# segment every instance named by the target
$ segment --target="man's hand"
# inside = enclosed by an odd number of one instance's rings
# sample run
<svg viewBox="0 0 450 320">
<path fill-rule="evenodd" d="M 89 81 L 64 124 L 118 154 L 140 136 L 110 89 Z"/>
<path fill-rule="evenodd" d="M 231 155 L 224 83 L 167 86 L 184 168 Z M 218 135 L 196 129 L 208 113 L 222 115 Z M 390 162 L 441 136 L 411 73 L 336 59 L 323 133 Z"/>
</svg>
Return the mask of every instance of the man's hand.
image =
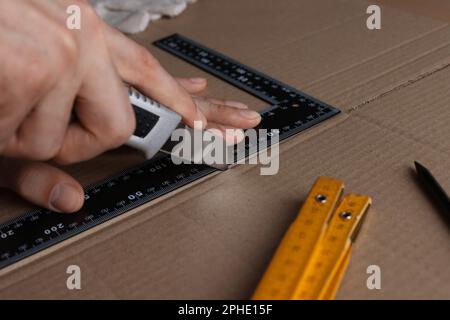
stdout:
<svg viewBox="0 0 450 320">
<path fill-rule="evenodd" d="M 175 79 L 167 73 L 149 52 L 103 22 L 85 0 L 28 0 L 24 1 L 0 1 L 0 131 L 0 186 L 12 189 L 28 200 L 41 206 L 60 212 L 71 212 L 79 210 L 83 203 L 83 191 L 78 182 L 65 173 L 41 161 L 52 160 L 60 164 L 68 164 L 89 159 L 125 143 L 134 132 L 135 120 L 124 83 L 134 86 L 147 95 L 181 114 L 185 123 L 192 126 L 195 121 L 201 121 L 206 128 L 215 128 L 222 132 L 227 128 L 249 128 L 259 124 L 260 116 L 239 103 L 190 96 L 206 88 L 205 79 Z M 76 3 L 81 9 L 81 30 L 70 30 L 66 28 L 66 8 Z M 76 114 L 77 122 L 71 121 L 72 112 Z"/>
</svg>

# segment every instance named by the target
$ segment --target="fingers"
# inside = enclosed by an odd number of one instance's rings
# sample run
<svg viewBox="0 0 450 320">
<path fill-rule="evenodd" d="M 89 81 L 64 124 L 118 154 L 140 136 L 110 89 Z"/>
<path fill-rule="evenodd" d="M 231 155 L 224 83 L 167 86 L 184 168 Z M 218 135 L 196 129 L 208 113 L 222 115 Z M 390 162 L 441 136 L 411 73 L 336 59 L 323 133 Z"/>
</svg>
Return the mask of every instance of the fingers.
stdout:
<svg viewBox="0 0 450 320">
<path fill-rule="evenodd" d="M 0 158 L 0 187 L 5 187 L 14 191 L 27 200 L 39 206 L 58 212 L 73 212 L 77 211 L 82 207 L 84 200 L 84 193 L 80 184 L 70 176 L 62 171 L 47 164 L 22 160 L 6 158 Z"/>
<path fill-rule="evenodd" d="M 61 82 L 55 89 L 48 93 L 28 115 L 22 122 L 15 134 L 11 138 L 3 153 L 6 156 L 23 158 L 34 160 L 47 160 L 53 158 L 60 150 L 64 137 L 66 129 L 70 119 L 70 112 L 75 94 L 75 90 L 66 85 L 67 82 Z"/>
<path fill-rule="evenodd" d="M 234 128 L 241 128 L 243 129 L 252 128 L 258 125 L 261 120 L 259 113 L 247 109 L 246 106 L 238 102 L 228 102 L 215 99 L 207 99 L 198 97 L 194 97 L 194 100 L 197 106 L 209 121 Z"/>
<path fill-rule="evenodd" d="M 222 105 L 236 108 L 241 109 L 248 109 L 248 106 L 245 104 L 241 102 L 228 100 L 224 100 L 213 98 L 209 98 L 205 99 L 207 100 L 211 103 L 218 105 Z"/>
<path fill-rule="evenodd" d="M 78 122 L 70 124 L 65 135 L 62 147 L 55 159 L 58 163 L 66 164 L 83 161 L 94 157 L 110 149 L 118 147 L 126 142 L 135 130 L 136 120 L 128 98 L 127 90 L 120 79 L 113 65 L 108 59 L 108 55 L 104 54 L 103 60 L 93 61 L 93 65 L 84 78 L 76 100 L 74 110 L 78 118 Z M 99 81 L 98 75 L 101 75 L 101 81 Z"/>
<path fill-rule="evenodd" d="M 74 66 L 71 56 L 70 38 L 62 44 L 54 40 L 60 34 L 51 22 L 42 24 L 39 20 L 39 25 L 45 28 L 45 36 L 34 38 L 32 42 L 26 37 L 33 36 L 27 28 L 26 35 L 13 32 L 14 37 L 5 40 L 5 47 L 12 49 L 8 51 L 10 59 L 5 60 L 3 66 L 4 79 L 0 79 L 0 86 L 2 90 L 0 101 L 0 152 L 6 156 L 19 157 L 38 160 L 51 158 L 59 148 L 67 122 L 63 120 L 63 113 L 69 114 L 70 105 L 66 97 L 71 95 L 74 90 L 68 89 L 73 81 Z M 15 46 L 13 42 L 20 39 L 20 46 Z M 47 49 L 52 46 L 52 50 Z"/>
<path fill-rule="evenodd" d="M 159 102 L 167 106 L 182 115 L 184 122 L 193 128 L 194 121 L 202 121 L 205 128 L 209 121 L 227 126 L 239 128 L 252 128 L 260 122 L 260 117 L 258 113 L 246 109 L 245 105 L 237 102 L 195 98 L 195 104 L 189 95 L 198 93 L 206 88 L 206 80 L 201 78 L 185 79 L 174 79 L 162 68 L 158 62 L 148 51 L 109 26 L 105 26 L 107 40 L 115 64 L 121 77 L 127 82 Z"/>
<path fill-rule="evenodd" d="M 222 138 L 228 146 L 229 145 L 237 144 L 238 143 L 244 139 L 244 131 L 241 129 L 233 128 L 217 123 L 213 122 L 209 122 L 208 125 L 207 131 L 208 131 L 218 136 L 222 137 Z"/>
<path fill-rule="evenodd" d="M 159 63 L 145 48 L 139 45 L 116 30 L 110 27 L 105 24 L 105 32 L 106 40 L 110 50 L 112 59 L 119 73 L 123 80 L 162 104 L 167 106 L 182 116 L 185 123 L 190 126 L 194 126 L 194 121 L 201 121 L 204 126 L 206 126 L 206 118 L 198 110 L 190 95 L 186 91 Z"/>
</svg>

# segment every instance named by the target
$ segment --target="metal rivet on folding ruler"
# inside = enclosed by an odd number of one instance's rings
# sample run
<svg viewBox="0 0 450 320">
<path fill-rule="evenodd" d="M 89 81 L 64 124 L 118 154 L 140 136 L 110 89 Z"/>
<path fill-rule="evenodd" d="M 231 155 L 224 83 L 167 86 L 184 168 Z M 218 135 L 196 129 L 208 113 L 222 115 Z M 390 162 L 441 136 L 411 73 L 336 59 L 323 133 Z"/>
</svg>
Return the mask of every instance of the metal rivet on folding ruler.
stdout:
<svg viewBox="0 0 450 320">
<path fill-rule="evenodd" d="M 327 196 L 322 194 L 318 194 L 315 198 L 317 202 L 322 203 L 326 203 L 327 199 Z"/>
<path fill-rule="evenodd" d="M 352 217 L 352 213 L 347 211 L 344 211 L 340 213 L 340 215 L 341 219 L 346 220 L 350 220 Z"/>
</svg>

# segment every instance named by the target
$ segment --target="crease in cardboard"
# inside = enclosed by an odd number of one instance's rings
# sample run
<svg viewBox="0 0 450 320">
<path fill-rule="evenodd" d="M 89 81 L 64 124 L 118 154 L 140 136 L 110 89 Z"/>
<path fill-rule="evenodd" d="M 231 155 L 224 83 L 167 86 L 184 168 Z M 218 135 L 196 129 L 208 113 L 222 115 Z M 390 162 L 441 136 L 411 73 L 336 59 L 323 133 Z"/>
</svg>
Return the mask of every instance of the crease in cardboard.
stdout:
<svg viewBox="0 0 450 320">
<path fill-rule="evenodd" d="M 383 56 L 387 55 L 412 43 L 423 39 L 428 37 L 432 34 L 441 31 L 449 26 L 445 24 L 423 33 L 413 38 L 386 49 L 373 56 L 367 58 L 348 66 L 348 67 L 338 70 L 334 71 L 327 75 L 310 82 L 306 88 L 312 87 L 325 81 L 337 76 L 341 74 L 355 69 L 360 66 L 376 60 Z M 450 41 L 442 45 L 432 49 L 427 52 L 423 53 L 418 56 L 412 58 L 401 65 L 407 64 L 408 62 L 412 62 L 432 52 L 448 45 Z M 366 80 L 372 80 L 382 76 L 384 73 L 381 74 L 378 74 Z M 384 72 L 386 73 L 394 70 L 398 68 L 393 67 L 389 69 Z"/>
<path fill-rule="evenodd" d="M 393 68 L 378 76 L 371 77 L 370 81 L 364 81 L 363 79 L 357 84 L 350 89 L 341 92 L 337 95 L 332 96 L 331 101 L 337 101 L 339 104 L 346 100 L 348 106 L 350 106 L 347 112 L 356 106 L 362 103 L 372 96 L 376 96 L 382 94 L 396 86 L 400 85 L 407 79 L 414 79 L 424 73 L 443 64 L 443 61 L 447 61 L 450 54 L 450 46 L 449 44 L 432 51 L 427 55 L 419 57 L 412 62 L 408 60 L 407 64 L 402 64 L 397 68 Z"/>
<path fill-rule="evenodd" d="M 345 55 L 339 54 L 338 59 L 339 63 L 331 66 L 327 64 L 316 69 L 323 69 L 329 72 L 310 72 L 315 63 L 309 63 L 308 50 L 302 55 L 297 64 L 292 65 L 291 61 L 281 60 L 280 65 L 290 65 L 289 69 L 285 68 L 284 74 L 278 70 L 276 64 L 270 64 L 264 68 L 276 73 L 281 73 L 281 79 L 295 79 L 293 85 L 301 87 L 305 91 L 326 101 L 334 105 L 341 106 L 348 104 L 344 98 L 333 101 L 332 97 L 342 97 L 335 93 L 349 91 L 353 94 L 358 91 L 353 88 L 373 78 L 366 78 L 365 74 L 369 77 L 381 77 L 386 73 L 400 67 L 425 55 L 427 50 L 431 48 L 431 52 L 444 46 L 443 42 L 448 44 L 448 39 L 443 31 L 448 31 L 448 25 L 442 22 L 437 22 L 430 19 L 421 17 L 418 22 L 418 27 L 414 28 L 414 32 L 408 32 L 406 39 L 401 37 L 398 32 L 388 38 L 388 45 L 382 43 L 378 34 L 372 39 L 367 31 L 358 29 L 357 36 L 363 41 L 367 41 L 367 44 L 353 41 L 349 42 L 350 47 L 344 46 L 336 48 L 349 53 L 354 59 L 345 58 Z M 277 46 L 269 51 L 271 60 L 276 60 L 280 53 L 299 50 L 304 46 L 303 41 L 290 41 L 291 45 Z M 351 20 L 340 30 L 332 33 L 336 36 L 345 36 L 350 28 L 354 29 L 360 22 Z M 327 43 L 333 39 L 328 36 L 324 37 L 317 35 L 306 44 L 315 49 L 322 41 Z M 392 29 L 403 24 L 395 21 L 396 10 L 389 9 L 389 16 L 385 17 L 385 24 L 390 24 Z M 386 79 L 388 83 L 400 80 L 419 70 L 416 66 L 411 66 L 409 71 L 404 71 L 393 80 Z M 383 70 L 382 62 L 389 58 L 391 52 L 395 52 L 396 63 L 388 61 L 388 69 Z M 407 13 L 402 13 L 400 21 L 406 23 L 411 20 L 411 15 Z M 364 88 L 363 92 L 366 97 L 372 93 L 368 88 Z M 306 77 L 298 77 L 299 69 L 306 73 Z M 331 46 L 327 45 L 325 53 L 328 54 L 332 52 Z M 376 90 L 383 90 L 383 86 L 378 82 Z M 327 55 L 323 54 L 316 59 L 327 59 Z M 255 62 L 258 66 L 263 64 L 264 59 Z M 364 97 L 361 93 L 357 98 L 358 102 Z M 415 42 L 417 43 L 413 50 L 408 50 Z M 355 55 L 355 50 L 362 53 L 362 56 Z M 372 70 L 363 67 L 367 65 L 372 66 Z M 372 44 L 380 42 L 378 48 Z M 399 59 L 402 55 L 407 58 L 403 60 Z"/>
<path fill-rule="evenodd" d="M 410 79 L 406 79 L 399 84 L 390 88 L 390 89 L 380 93 L 372 97 L 368 98 L 359 104 L 350 108 L 348 112 L 351 114 L 357 111 L 370 103 L 383 98 L 384 97 L 409 86 L 415 83 L 431 76 L 437 73 L 446 69 L 450 66 L 450 59 L 449 62 L 444 63 L 433 68 L 423 73 L 419 74 L 414 78 Z"/>
</svg>

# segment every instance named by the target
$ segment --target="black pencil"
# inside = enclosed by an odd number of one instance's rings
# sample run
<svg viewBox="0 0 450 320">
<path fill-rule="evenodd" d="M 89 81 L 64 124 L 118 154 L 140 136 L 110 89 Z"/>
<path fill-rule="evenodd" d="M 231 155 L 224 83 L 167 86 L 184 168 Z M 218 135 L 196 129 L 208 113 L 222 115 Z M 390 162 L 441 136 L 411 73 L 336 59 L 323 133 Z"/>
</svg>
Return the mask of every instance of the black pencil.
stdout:
<svg viewBox="0 0 450 320">
<path fill-rule="evenodd" d="M 425 188 L 436 204 L 441 210 L 446 220 L 450 222 L 450 199 L 448 195 L 443 188 L 438 182 L 428 169 L 419 163 L 420 162 L 415 161 L 415 166 L 419 177 Z"/>
</svg>

